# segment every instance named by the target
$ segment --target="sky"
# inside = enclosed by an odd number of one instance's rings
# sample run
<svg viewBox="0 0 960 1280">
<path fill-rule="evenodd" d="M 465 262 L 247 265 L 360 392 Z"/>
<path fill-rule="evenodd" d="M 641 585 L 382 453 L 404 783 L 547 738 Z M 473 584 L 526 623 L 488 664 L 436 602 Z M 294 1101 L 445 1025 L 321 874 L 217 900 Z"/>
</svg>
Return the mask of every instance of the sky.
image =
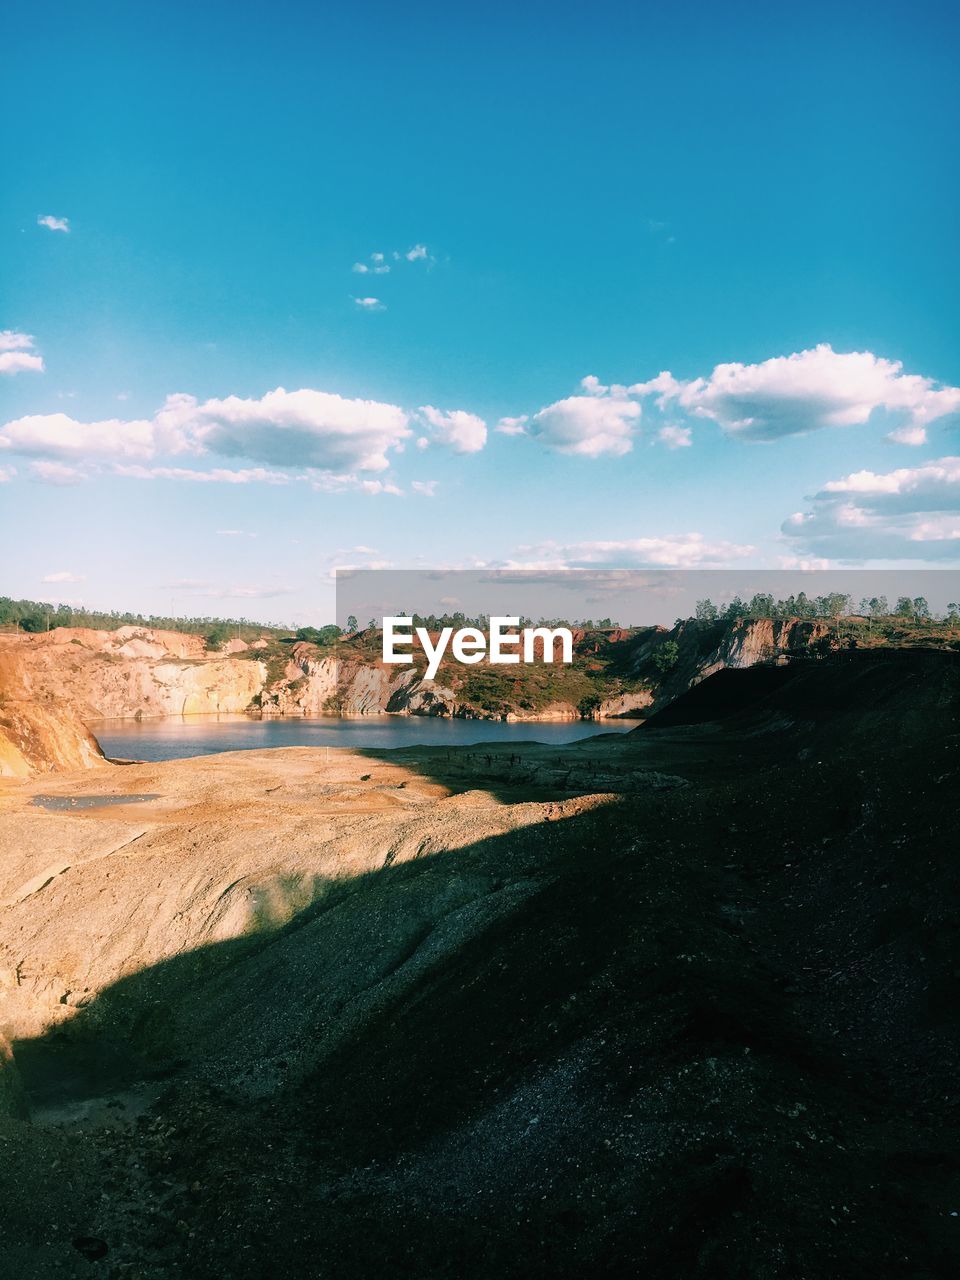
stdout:
<svg viewBox="0 0 960 1280">
<path fill-rule="evenodd" d="M 5 14 L 0 81 L 4 129 L 0 243 L 0 594 L 134 611 L 317 623 L 332 617 L 335 568 L 956 568 L 960 562 L 960 346 L 957 322 L 960 88 L 955 72 L 960 12 L 953 3 L 544 4 L 228 3 L 51 3 L 42 22 L 24 5 Z"/>
</svg>

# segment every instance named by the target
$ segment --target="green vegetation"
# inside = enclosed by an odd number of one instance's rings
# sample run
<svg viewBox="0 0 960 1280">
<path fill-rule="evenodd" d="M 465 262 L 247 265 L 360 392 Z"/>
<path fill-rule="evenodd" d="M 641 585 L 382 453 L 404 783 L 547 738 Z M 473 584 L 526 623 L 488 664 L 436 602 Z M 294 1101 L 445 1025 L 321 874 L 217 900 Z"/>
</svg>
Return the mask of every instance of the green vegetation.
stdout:
<svg viewBox="0 0 960 1280">
<path fill-rule="evenodd" d="M 342 633 L 340 628 L 332 623 L 319 628 L 309 627 L 299 628 L 295 634 L 295 640 L 303 642 L 307 642 L 323 646 L 328 646 L 335 643 Z"/>
<path fill-rule="evenodd" d="M 0 596 L 0 629 L 18 629 L 31 632 L 38 632 L 61 627 L 74 627 L 101 630 L 115 630 L 125 626 L 133 626 L 173 631 L 207 637 L 219 628 L 226 628 L 230 636 L 236 636 L 248 642 L 262 636 L 291 637 L 293 628 L 273 623 L 264 624 L 244 618 L 186 617 L 135 614 L 131 612 L 102 611 L 24 599 L 17 600 Z"/>
<path fill-rule="evenodd" d="M 708 598 L 696 602 L 695 619 L 702 622 L 733 621 L 740 619 L 835 619 L 852 615 L 868 618 L 910 618 L 916 622 L 936 620 L 925 597 L 899 597 L 892 610 L 885 596 L 862 598 L 857 605 L 849 594 L 836 592 L 811 598 L 802 592 L 777 600 L 771 594 L 757 593 L 746 603 L 738 596 L 725 605 L 718 605 Z M 950 603 L 942 621 L 954 621 L 960 614 L 960 604 Z"/>
<path fill-rule="evenodd" d="M 652 661 L 659 674 L 664 675 L 675 666 L 679 658 L 679 646 L 675 640 L 667 640 L 658 646 L 653 655 Z"/>
<path fill-rule="evenodd" d="M 227 623 L 218 623 L 208 632 L 205 638 L 207 649 L 214 651 L 222 649 L 230 638 L 232 633 L 231 629 Z"/>
</svg>

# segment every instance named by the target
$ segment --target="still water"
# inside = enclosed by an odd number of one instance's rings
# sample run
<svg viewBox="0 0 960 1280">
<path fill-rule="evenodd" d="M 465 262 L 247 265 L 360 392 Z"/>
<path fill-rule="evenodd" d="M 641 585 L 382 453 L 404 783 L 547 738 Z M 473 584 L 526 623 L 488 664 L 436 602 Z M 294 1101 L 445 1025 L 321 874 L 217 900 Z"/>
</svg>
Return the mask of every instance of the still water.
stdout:
<svg viewBox="0 0 960 1280">
<path fill-rule="evenodd" d="M 551 744 L 567 743 L 601 733 L 624 732 L 636 727 L 639 720 L 622 720 L 519 723 L 385 715 L 346 720 L 332 717 L 259 719 L 239 715 L 195 716 L 150 720 L 107 719 L 89 723 L 107 757 L 153 761 L 182 758 L 233 750 L 299 746 L 332 746 L 348 748 L 395 748 L 417 745 L 455 746 L 486 742 L 508 744 L 529 741 Z"/>
</svg>

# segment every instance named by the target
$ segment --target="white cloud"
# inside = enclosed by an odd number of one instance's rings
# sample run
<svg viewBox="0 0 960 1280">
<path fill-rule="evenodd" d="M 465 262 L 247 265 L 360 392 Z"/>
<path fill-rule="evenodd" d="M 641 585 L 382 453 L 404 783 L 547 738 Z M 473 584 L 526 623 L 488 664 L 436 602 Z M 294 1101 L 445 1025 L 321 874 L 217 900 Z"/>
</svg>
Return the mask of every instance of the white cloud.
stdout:
<svg viewBox="0 0 960 1280">
<path fill-rule="evenodd" d="M 610 389 L 607 385 L 601 384 L 596 376 L 592 375 L 588 375 L 581 379 L 581 387 L 588 395 L 605 395 Z"/>
<path fill-rule="evenodd" d="M 730 434 L 741 439 L 767 441 L 824 428 L 865 424 L 876 409 L 903 419 L 901 426 L 918 428 L 948 414 L 960 411 L 960 387 L 938 386 L 931 378 L 904 373 L 902 364 L 867 352 L 836 353 L 828 343 L 815 348 L 749 365 L 734 363 L 717 365 L 710 376 L 680 383 L 668 373 L 630 388 L 632 395 L 658 395 L 661 408 L 672 402 L 694 415 L 714 420 Z"/>
<path fill-rule="evenodd" d="M 673 450 L 692 446 L 692 429 L 688 427 L 681 427 L 674 425 L 665 425 L 658 430 L 657 439 L 669 449 Z"/>
<path fill-rule="evenodd" d="M 384 254 L 380 253 L 372 253 L 370 257 L 372 265 L 358 261 L 353 264 L 352 271 L 358 274 L 372 274 L 381 275 L 390 273 L 391 267 L 386 263 Z"/>
<path fill-rule="evenodd" d="M 37 217 L 37 224 L 52 231 L 57 232 L 69 233 L 71 229 L 67 218 L 56 217 L 52 215 L 42 215 Z"/>
<path fill-rule="evenodd" d="M 12 375 L 26 371 L 44 372 L 44 363 L 40 355 L 34 352 L 34 341 L 31 335 L 11 330 L 2 330 L 0 334 L 0 375 Z"/>
<path fill-rule="evenodd" d="M 503 435 L 513 436 L 526 434 L 525 428 L 529 419 L 527 415 L 522 415 L 513 417 L 504 417 L 499 420 L 494 430 Z"/>
<path fill-rule="evenodd" d="M 260 467 L 240 469 L 215 468 L 210 470 L 158 466 L 128 465 L 118 464 L 112 468 L 112 474 L 126 478 L 145 480 L 171 480 L 192 483 L 218 483 L 240 485 L 255 483 L 264 483 L 277 486 L 289 484 L 290 477 L 286 473 Z"/>
<path fill-rule="evenodd" d="M 29 473 L 32 479 L 38 482 L 58 486 L 71 486 L 83 482 L 87 477 L 83 471 L 60 462 L 39 460 L 31 463 L 29 469 Z"/>
<path fill-rule="evenodd" d="M 791 515 L 782 527 L 785 537 L 794 539 L 813 554 L 826 553 L 838 559 L 908 559 L 935 560 L 960 557 L 960 457 L 945 457 L 910 468 L 900 468 L 884 474 L 863 470 L 828 483 L 810 499 L 810 509 Z"/>
<path fill-rule="evenodd" d="M 79 422 L 64 414 L 34 415 L 7 422 L 0 430 L 0 448 L 31 457 L 68 460 L 149 462 L 157 456 L 190 452 L 243 458 L 276 467 L 309 467 L 337 471 L 378 471 L 388 468 L 386 453 L 409 437 L 408 415 L 397 406 L 308 390 L 289 392 L 280 387 L 258 399 L 212 399 L 202 403 L 187 395 L 171 395 L 152 420 Z M 230 479 L 239 474 L 264 480 L 266 474 L 217 472 L 186 473 L 175 478 L 210 477 Z"/>
<path fill-rule="evenodd" d="M 392 481 L 366 478 L 347 473 L 336 474 L 327 472 L 312 471 L 305 475 L 297 476 L 297 480 L 308 482 L 313 490 L 317 492 L 337 494 L 347 492 L 360 492 L 372 495 L 383 494 L 402 496 L 402 491 Z"/>
<path fill-rule="evenodd" d="M 241 457 L 279 467 L 309 467 L 331 471 L 384 471 L 389 465 L 386 454 L 411 436 L 407 414 L 399 406 L 367 400 L 348 399 L 335 394 L 306 389 L 291 392 L 278 388 L 258 399 L 243 399 L 234 396 L 198 403 L 191 397 L 170 397 L 166 409 L 168 423 L 185 432 L 198 447 L 227 457 Z"/>
<path fill-rule="evenodd" d="M 158 449 L 158 428 L 156 423 L 144 420 L 124 421 L 115 419 L 83 424 L 61 413 L 44 415 L 29 415 L 6 423 L 0 430 L 0 448 L 16 453 L 39 458 L 73 460 L 104 458 L 151 458 Z"/>
<path fill-rule="evenodd" d="M 5 352 L 31 349 L 35 346 L 33 336 L 22 332 L 10 330 L 1 330 L 0 335 L 0 352 Z"/>
<path fill-rule="evenodd" d="M 421 481 L 415 480 L 411 482 L 411 489 L 415 492 L 424 496 L 429 497 L 435 496 L 438 481 L 433 480 L 429 481 Z"/>
<path fill-rule="evenodd" d="M 0 375 L 13 375 L 25 371 L 44 372 L 44 362 L 39 355 L 26 352 L 5 352 L 0 354 Z"/>
<path fill-rule="evenodd" d="M 517 554 L 526 557 L 526 567 L 569 568 L 591 567 L 668 568 L 721 567 L 751 555 L 754 551 L 753 546 L 736 544 L 725 540 L 710 541 L 697 531 L 685 534 L 618 540 L 595 540 L 570 543 L 549 542 L 541 545 L 517 548 Z"/>
<path fill-rule="evenodd" d="M 353 302 L 358 309 L 371 312 L 382 311 L 386 310 L 385 304 L 379 299 L 375 297 L 370 296 L 366 297 L 354 297 Z"/>
<path fill-rule="evenodd" d="M 221 529 L 216 531 L 218 536 L 235 537 L 257 538 L 258 534 L 242 530 L 230 529 Z"/>
<path fill-rule="evenodd" d="M 429 256 L 426 245 L 418 243 L 409 249 L 404 255 L 407 261 L 411 262 L 428 260 Z"/>
<path fill-rule="evenodd" d="M 886 438 L 895 443 L 916 447 L 927 443 L 928 437 L 926 428 L 922 426 L 907 425 L 889 432 Z"/>
<path fill-rule="evenodd" d="M 11 481 L 16 475 L 16 469 L 12 467 L 0 467 L 0 483 L 6 483 Z"/>
<path fill-rule="evenodd" d="M 585 396 L 572 396 L 545 407 L 533 416 L 528 433 L 534 435 L 550 448 L 562 453 L 593 457 L 604 455 L 622 456 L 632 449 L 633 436 L 642 411 L 639 403 L 621 396 L 605 395 L 595 391 Z"/>
<path fill-rule="evenodd" d="M 432 430 L 434 439 L 459 453 L 473 453 L 482 450 L 487 440 L 487 426 L 483 419 L 462 410 L 444 412 L 429 405 L 419 408 L 419 414 Z"/>
<path fill-rule="evenodd" d="M 66 583 L 71 584 L 81 583 L 86 580 L 84 575 L 78 575 L 68 571 L 57 571 L 46 575 L 40 580 L 46 584 Z"/>
</svg>

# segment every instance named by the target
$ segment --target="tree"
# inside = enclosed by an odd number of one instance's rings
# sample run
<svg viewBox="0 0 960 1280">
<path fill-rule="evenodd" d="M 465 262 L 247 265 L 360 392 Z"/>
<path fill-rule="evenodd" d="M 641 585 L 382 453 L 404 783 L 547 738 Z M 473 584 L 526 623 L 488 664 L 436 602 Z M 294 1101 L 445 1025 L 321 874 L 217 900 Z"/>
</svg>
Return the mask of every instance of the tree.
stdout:
<svg viewBox="0 0 960 1280">
<path fill-rule="evenodd" d="M 902 618 L 912 618 L 914 613 L 914 602 L 908 597 L 902 596 L 898 598 L 894 612 L 894 616 Z"/>
<path fill-rule="evenodd" d="M 697 601 L 695 608 L 695 617 L 697 621 L 708 623 L 716 621 L 718 617 L 719 611 L 717 607 L 708 597 Z"/>
<path fill-rule="evenodd" d="M 913 599 L 913 615 L 916 622 L 930 620 L 931 612 L 927 600 L 923 597 L 918 597 Z"/>
<path fill-rule="evenodd" d="M 352 633 L 357 632 L 359 628 L 358 621 L 355 615 L 349 615 L 346 621 L 346 626 L 347 632 Z"/>
<path fill-rule="evenodd" d="M 756 593 L 752 598 L 748 607 L 751 616 L 759 618 L 770 618 L 774 616 L 775 610 L 774 600 L 771 594 L 764 593 Z"/>
<path fill-rule="evenodd" d="M 322 645 L 329 645 L 336 641 L 342 633 L 341 629 L 336 624 L 328 624 L 318 629 L 314 627 L 301 627 L 295 634 L 296 640 Z"/>
<path fill-rule="evenodd" d="M 578 705 L 578 713 L 582 719 L 592 719 L 596 717 L 601 705 L 601 699 L 599 695 L 595 694 L 590 694 L 581 699 Z"/>
<path fill-rule="evenodd" d="M 881 596 L 861 599 L 860 606 L 860 612 L 872 618 L 877 618 L 889 615 L 889 604 L 886 596 Z"/>
<path fill-rule="evenodd" d="M 849 612 L 851 602 L 848 593 L 833 592 L 817 598 L 817 611 L 820 616 L 831 618 L 838 621 L 840 617 Z"/>
<path fill-rule="evenodd" d="M 46 614 L 37 611 L 24 614 L 19 620 L 19 624 L 22 630 L 32 633 L 38 633 L 47 629 L 48 622 Z"/>
<path fill-rule="evenodd" d="M 224 623 L 218 623 L 208 632 L 205 638 L 206 647 L 211 650 L 219 650 L 223 648 L 230 636 L 230 627 Z"/>
<path fill-rule="evenodd" d="M 679 656 L 679 646 L 676 641 L 668 640 L 660 644 L 653 654 L 652 661 L 661 675 L 665 675 L 669 670 L 675 666 Z"/>
<path fill-rule="evenodd" d="M 741 598 L 737 595 L 729 602 L 722 616 L 728 621 L 742 619 L 747 615 L 747 607 Z"/>
</svg>

